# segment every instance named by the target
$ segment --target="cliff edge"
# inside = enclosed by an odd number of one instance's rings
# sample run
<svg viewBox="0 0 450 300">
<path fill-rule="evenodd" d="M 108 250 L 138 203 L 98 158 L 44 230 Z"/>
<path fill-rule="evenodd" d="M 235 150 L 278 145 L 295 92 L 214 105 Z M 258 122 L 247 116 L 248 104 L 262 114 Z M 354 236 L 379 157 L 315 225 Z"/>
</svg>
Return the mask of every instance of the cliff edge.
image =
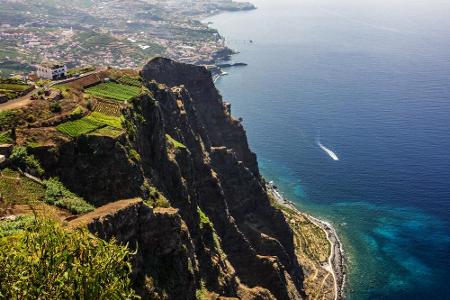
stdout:
<svg viewBox="0 0 450 300">
<path fill-rule="evenodd" d="M 57 177 L 66 188 L 97 208 L 92 212 L 67 218 L 69 228 L 86 227 L 102 239 L 108 240 L 114 238 L 134 250 L 132 280 L 135 291 L 144 299 L 303 299 L 308 297 L 304 287 L 305 276 L 298 254 L 298 239 L 291 228 L 283 211 L 275 205 L 264 180 L 260 175 L 256 156 L 249 148 L 245 131 L 240 122 L 232 117 L 230 110 L 215 87 L 210 73 L 202 67 L 179 63 L 163 58 L 155 58 L 145 65 L 139 75 L 140 93 L 121 104 L 111 116 L 120 115 L 121 125 L 114 123 L 112 118 L 97 114 L 97 123 L 101 121 L 108 125 L 87 133 L 74 135 L 60 124 L 79 125 L 73 121 L 66 121 L 74 115 L 52 117 L 51 121 L 35 123 L 14 131 L 16 144 L 26 146 L 33 140 L 33 147 L 28 147 L 29 153 L 38 160 L 47 178 Z M 85 89 L 115 76 L 114 69 L 97 74 L 92 78 L 83 78 L 71 85 L 73 100 L 61 102 L 63 111 L 69 111 L 83 99 Z M 94 98 L 94 112 L 109 113 L 116 104 Z M 86 112 L 83 121 L 91 114 Z"/>
</svg>

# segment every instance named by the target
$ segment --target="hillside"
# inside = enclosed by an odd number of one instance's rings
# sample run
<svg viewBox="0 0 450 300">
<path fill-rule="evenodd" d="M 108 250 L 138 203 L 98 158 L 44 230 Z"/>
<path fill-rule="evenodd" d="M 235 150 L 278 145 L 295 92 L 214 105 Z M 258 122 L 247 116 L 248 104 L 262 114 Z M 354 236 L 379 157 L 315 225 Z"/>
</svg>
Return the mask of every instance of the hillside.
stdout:
<svg viewBox="0 0 450 300">
<path fill-rule="evenodd" d="M 146 299 L 224 299 L 228 297 L 244 299 L 301 299 L 319 296 L 326 299 L 333 299 L 332 282 L 325 281 L 329 275 L 326 271 L 316 272 L 328 255 L 329 248 L 322 231 L 310 227 L 307 218 L 293 217 L 292 213 L 275 204 L 259 171 L 256 155 L 249 149 L 245 131 L 240 122 L 234 119 L 214 85 L 210 73 L 202 67 L 178 63 L 167 59 L 157 58 L 147 63 L 139 74 L 132 71 L 109 69 L 56 88 L 61 94 L 58 100 L 42 97 L 25 107 L 0 115 L 0 133 L 9 135 L 14 145 L 13 153 L 2 171 L 2 177 L 12 182 L 0 185 L 2 215 L 10 219 L 29 213 L 31 208 L 39 215 L 56 219 L 68 231 L 84 227 L 104 241 L 114 239 L 136 252 L 132 259 L 131 283 L 137 294 Z M 11 193 L 16 181 L 32 188 Z M 41 205 L 52 207 L 57 211 L 49 215 Z M 319 283 L 320 287 L 315 295 L 311 287 Z M 313 249 L 314 254 L 307 255 L 307 249 Z M 21 173 L 5 167 L 26 171 Z M 309 266 L 301 265 L 307 259 Z"/>
</svg>

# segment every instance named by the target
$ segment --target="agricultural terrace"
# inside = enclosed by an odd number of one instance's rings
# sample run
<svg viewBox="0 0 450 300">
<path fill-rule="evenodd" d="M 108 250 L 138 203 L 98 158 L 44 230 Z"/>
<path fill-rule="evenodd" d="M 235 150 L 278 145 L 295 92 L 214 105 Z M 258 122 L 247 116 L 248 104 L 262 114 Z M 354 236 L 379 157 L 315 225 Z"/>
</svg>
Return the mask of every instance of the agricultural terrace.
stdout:
<svg viewBox="0 0 450 300">
<path fill-rule="evenodd" d="M 69 191 L 58 179 L 52 178 L 41 183 L 36 182 L 24 176 L 17 171 L 10 169 L 4 169 L 0 171 L 0 216 L 2 216 L 17 205 L 28 205 L 32 206 L 45 204 L 58 207 L 68 211 L 74 214 L 85 213 L 92 211 L 94 207 L 82 198 Z"/>
<path fill-rule="evenodd" d="M 121 115 L 121 106 L 117 103 L 102 100 L 98 100 L 97 104 L 94 109 L 95 112 L 101 113 L 105 115 L 116 117 L 120 117 Z"/>
<path fill-rule="evenodd" d="M 12 205 L 21 204 L 31 204 L 44 199 L 45 189 L 39 184 L 23 176 L 18 172 L 8 169 L 4 169 L 0 171 L 0 192 L 1 196 L 0 203 L 0 217 L 6 209 Z"/>
<path fill-rule="evenodd" d="M 125 101 L 129 100 L 134 97 L 139 95 L 141 91 L 141 87 L 127 85 L 116 83 L 110 82 L 102 83 L 86 89 L 86 93 L 90 94 L 97 97 L 116 100 L 121 101 Z"/>
<path fill-rule="evenodd" d="M 126 75 L 123 76 L 117 80 L 119 83 L 127 85 L 139 87 L 142 85 L 141 81 L 139 77 L 133 77 Z"/>
<path fill-rule="evenodd" d="M 32 89 L 32 86 L 27 84 L 24 82 L 20 80 L 8 78 L 9 79 L 0 79 L 0 94 L 4 94 L 8 100 L 16 98 L 27 92 L 28 90 Z"/>
<path fill-rule="evenodd" d="M 65 123 L 58 125 L 57 128 L 59 131 L 72 137 L 76 137 L 87 134 L 94 133 L 101 134 L 102 132 L 106 135 L 111 135 L 103 128 L 109 128 L 109 131 L 112 132 L 117 133 L 117 131 L 122 129 L 122 118 L 118 117 L 110 116 L 97 112 L 90 113 L 90 115 L 78 120 L 74 121 L 69 121 Z"/>
</svg>

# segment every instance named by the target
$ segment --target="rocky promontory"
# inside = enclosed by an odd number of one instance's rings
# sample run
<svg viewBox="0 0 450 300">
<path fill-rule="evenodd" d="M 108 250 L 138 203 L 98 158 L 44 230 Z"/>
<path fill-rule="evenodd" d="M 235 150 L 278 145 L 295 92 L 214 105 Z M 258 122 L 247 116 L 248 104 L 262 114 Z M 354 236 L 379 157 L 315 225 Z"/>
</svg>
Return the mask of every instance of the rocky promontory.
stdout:
<svg viewBox="0 0 450 300">
<path fill-rule="evenodd" d="M 256 155 L 249 148 L 245 130 L 240 122 L 232 117 L 230 110 L 215 87 L 210 72 L 203 67 L 179 63 L 165 58 L 155 58 L 146 64 L 134 82 L 128 74 L 127 82 L 131 84 L 141 83 L 139 95 L 121 104 L 112 114 L 120 116 L 121 124 L 112 123 L 113 117 L 102 117 L 108 126 L 85 134 L 66 134 L 61 124 L 75 124 L 73 107 L 86 98 L 83 92 L 90 86 L 114 77 L 119 71 L 109 69 L 69 85 L 73 98 L 61 101 L 61 113 L 73 111 L 67 116 L 52 117 L 54 121 L 29 124 L 18 123 L 14 138 L 16 146 L 27 147 L 29 155 L 39 162 L 42 172 L 37 172 L 44 180 L 57 177 L 68 190 L 88 202 L 90 212 L 67 217 L 59 212 L 68 228 L 86 228 L 100 238 L 106 240 L 113 239 L 135 251 L 132 261 L 131 285 L 142 299 L 304 299 L 313 297 L 310 290 L 304 288 L 309 269 L 303 265 L 299 255 L 299 229 L 291 224 L 289 217 L 274 202 L 259 171 Z M 77 110 L 87 118 L 98 111 L 111 113 L 115 104 L 95 98 L 92 103 Z M 24 110 L 31 120 L 39 101 Z M 334 299 L 332 292 L 320 297 L 327 299 Z M 33 171 L 33 166 L 27 166 L 28 171 Z"/>
</svg>

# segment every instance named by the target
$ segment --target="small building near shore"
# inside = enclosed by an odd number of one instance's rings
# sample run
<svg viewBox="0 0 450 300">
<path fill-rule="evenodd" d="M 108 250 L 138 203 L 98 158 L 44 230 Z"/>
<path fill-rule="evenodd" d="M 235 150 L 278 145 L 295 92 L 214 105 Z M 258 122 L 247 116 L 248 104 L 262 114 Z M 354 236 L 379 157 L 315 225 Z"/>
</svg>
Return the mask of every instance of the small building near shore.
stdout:
<svg viewBox="0 0 450 300">
<path fill-rule="evenodd" d="M 36 71 L 37 76 L 42 79 L 53 80 L 61 79 L 65 77 L 67 74 L 67 66 L 64 64 L 52 62 L 45 62 L 41 64 L 36 66 L 37 70 Z"/>
</svg>

